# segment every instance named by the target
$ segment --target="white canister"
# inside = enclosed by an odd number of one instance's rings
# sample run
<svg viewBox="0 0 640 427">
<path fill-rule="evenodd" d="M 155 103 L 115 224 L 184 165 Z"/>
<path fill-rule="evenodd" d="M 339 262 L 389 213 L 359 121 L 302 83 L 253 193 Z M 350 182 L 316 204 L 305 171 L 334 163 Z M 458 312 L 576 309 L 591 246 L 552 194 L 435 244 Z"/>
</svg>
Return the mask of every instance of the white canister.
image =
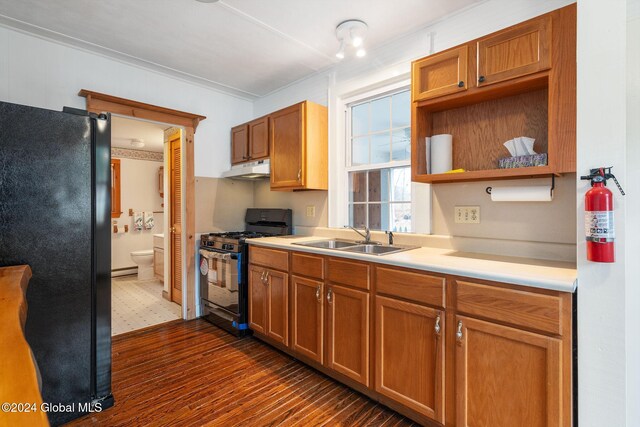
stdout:
<svg viewBox="0 0 640 427">
<path fill-rule="evenodd" d="M 448 134 L 441 134 L 439 135 L 433 135 L 430 142 L 431 150 L 430 162 L 431 164 L 431 173 L 435 174 L 444 173 L 453 169 L 452 160 L 452 135 Z"/>
</svg>

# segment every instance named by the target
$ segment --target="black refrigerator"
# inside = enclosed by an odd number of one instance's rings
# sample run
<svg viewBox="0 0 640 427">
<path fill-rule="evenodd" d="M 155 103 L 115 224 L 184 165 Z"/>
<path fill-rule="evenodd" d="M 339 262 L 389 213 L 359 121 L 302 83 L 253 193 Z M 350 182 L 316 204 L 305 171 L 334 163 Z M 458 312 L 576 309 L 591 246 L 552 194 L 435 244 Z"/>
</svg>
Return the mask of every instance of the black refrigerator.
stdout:
<svg viewBox="0 0 640 427">
<path fill-rule="evenodd" d="M 65 108 L 62 112 L 0 102 L 0 266 L 27 264 L 31 267 L 33 275 L 29 283 L 27 294 L 28 309 L 25 334 L 41 373 L 43 401 L 53 404 L 73 405 L 73 412 L 48 413 L 51 425 L 58 425 L 82 415 L 79 411 L 80 403 L 100 403 L 103 409 L 114 404 L 111 392 L 111 288 L 110 179 L 110 116 L 91 114 L 81 110 Z"/>
</svg>

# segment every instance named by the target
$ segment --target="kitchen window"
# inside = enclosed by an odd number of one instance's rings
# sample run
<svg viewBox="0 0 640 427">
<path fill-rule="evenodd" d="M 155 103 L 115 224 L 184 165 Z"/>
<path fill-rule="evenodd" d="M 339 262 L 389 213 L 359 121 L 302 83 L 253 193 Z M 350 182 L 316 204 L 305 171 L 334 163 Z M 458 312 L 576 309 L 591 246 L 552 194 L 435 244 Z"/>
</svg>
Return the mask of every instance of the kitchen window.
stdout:
<svg viewBox="0 0 640 427">
<path fill-rule="evenodd" d="M 371 230 L 388 230 L 404 232 L 413 232 L 411 199 L 410 140 L 410 92 L 406 87 L 398 90 L 348 104 L 346 113 L 347 147 L 348 205 L 349 225 L 356 227 L 368 226 Z"/>
</svg>

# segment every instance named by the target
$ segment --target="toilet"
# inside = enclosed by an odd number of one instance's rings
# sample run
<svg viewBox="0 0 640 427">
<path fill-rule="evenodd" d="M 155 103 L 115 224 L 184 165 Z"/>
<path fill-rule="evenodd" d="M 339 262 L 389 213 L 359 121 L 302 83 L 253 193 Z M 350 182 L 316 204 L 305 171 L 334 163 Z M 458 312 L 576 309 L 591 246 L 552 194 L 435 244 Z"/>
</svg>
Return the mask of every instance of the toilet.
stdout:
<svg viewBox="0 0 640 427">
<path fill-rule="evenodd" d="M 154 274 L 153 263 L 154 253 L 152 249 L 148 250 L 134 251 L 130 253 L 132 259 L 138 266 L 138 280 L 150 280 L 154 278 Z"/>
</svg>

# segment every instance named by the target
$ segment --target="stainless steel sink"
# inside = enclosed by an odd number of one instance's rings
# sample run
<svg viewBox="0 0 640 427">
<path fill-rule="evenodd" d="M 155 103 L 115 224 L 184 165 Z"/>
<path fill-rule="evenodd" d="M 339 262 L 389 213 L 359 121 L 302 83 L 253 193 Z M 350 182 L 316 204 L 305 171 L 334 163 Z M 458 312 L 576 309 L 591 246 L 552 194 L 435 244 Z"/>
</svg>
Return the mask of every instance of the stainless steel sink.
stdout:
<svg viewBox="0 0 640 427">
<path fill-rule="evenodd" d="M 307 242 L 293 243 L 293 244 L 297 245 L 317 248 L 330 249 L 339 249 L 352 247 L 358 244 L 354 241 L 345 240 L 337 239 L 333 239 L 331 240 L 327 240 Z"/>
<path fill-rule="evenodd" d="M 369 254 L 379 256 L 418 248 L 414 246 L 394 246 L 384 245 L 366 244 L 364 245 L 360 245 L 349 247 L 342 249 L 342 251 L 347 252 Z"/>
</svg>

